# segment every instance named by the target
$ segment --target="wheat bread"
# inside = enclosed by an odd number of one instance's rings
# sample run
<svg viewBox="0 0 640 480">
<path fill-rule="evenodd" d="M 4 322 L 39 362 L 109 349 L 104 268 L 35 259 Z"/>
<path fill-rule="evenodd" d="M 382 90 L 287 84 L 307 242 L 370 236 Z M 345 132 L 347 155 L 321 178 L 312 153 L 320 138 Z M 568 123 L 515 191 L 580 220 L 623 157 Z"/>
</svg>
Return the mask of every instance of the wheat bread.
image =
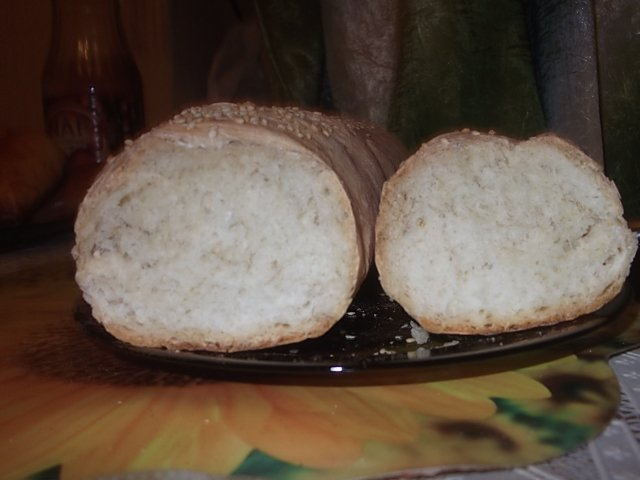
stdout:
<svg viewBox="0 0 640 480">
<path fill-rule="evenodd" d="M 56 187 L 63 175 L 65 161 L 64 156 L 51 140 L 43 134 L 30 132 L 7 132 L 0 134 L 0 223 L 17 223 L 23 220 L 33 212 L 47 195 Z"/>
<path fill-rule="evenodd" d="M 552 134 L 544 134 L 525 141 L 518 141 L 494 134 L 462 131 L 441 135 L 422 145 L 384 186 L 376 229 L 376 263 L 383 289 L 428 331 L 436 333 L 467 334 L 494 334 L 561 322 L 594 311 L 613 298 L 620 290 L 628 274 L 637 246 L 636 237 L 626 224 L 617 188 L 605 176 L 600 166 L 572 144 Z"/>
<path fill-rule="evenodd" d="M 75 226 L 76 242 L 72 252 L 77 266 L 76 279 L 96 319 L 116 338 L 138 346 L 227 351 L 259 349 L 322 335 L 344 314 L 373 261 L 374 226 L 382 185 L 407 154 L 395 137 L 373 126 L 295 108 L 258 107 L 252 104 L 223 103 L 190 108 L 126 145 L 123 153 L 111 158 L 81 204 Z"/>
</svg>

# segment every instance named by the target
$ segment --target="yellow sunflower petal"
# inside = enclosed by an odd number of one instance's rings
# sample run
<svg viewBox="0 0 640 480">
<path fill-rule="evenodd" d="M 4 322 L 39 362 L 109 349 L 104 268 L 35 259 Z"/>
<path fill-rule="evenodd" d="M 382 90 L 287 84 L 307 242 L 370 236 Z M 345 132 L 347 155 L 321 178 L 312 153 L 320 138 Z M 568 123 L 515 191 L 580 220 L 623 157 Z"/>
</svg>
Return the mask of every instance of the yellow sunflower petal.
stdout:
<svg viewBox="0 0 640 480">
<path fill-rule="evenodd" d="M 528 376 L 518 372 L 504 372 L 500 373 L 475 377 L 443 381 L 432 384 L 434 387 L 458 397 L 468 399 L 492 398 L 533 399 L 544 399 L 550 397 L 550 392 L 544 385 Z"/>
<path fill-rule="evenodd" d="M 288 412 L 297 412 L 317 415 L 321 417 L 331 419 L 342 431 L 347 432 L 352 437 L 362 439 L 375 439 L 400 442 L 411 440 L 419 432 L 414 413 L 396 404 L 374 401 L 366 394 L 366 390 L 357 389 L 286 387 L 268 387 L 261 389 L 261 393 L 284 414 Z"/>
<path fill-rule="evenodd" d="M 249 385 L 232 385 L 225 390 L 221 404 L 221 420 L 242 439 L 267 454 L 291 463 L 320 468 L 332 468 L 349 464 L 360 456 L 361 442 L 353 438 L 329 415 L 312 412 L 313 406 L 307 407 L 306 411 L 287 409 L 273 402 L 276 389 L 270 392 L 270 387 L 253 387 Z"/>
<path fill-rule="evenodd" d="M 378 387 L 363 387 L 362 391 L 368 397 L 384 403 L 394 410 L 403 409 L 429 416 L 448 418 L 486 418 L 495 412 L 496 408 L 494 403 L 487 398 L 474 396 L 466 399 L 464 395 L 451 393 L 439 388 L 439 384 L 431 384 L 402 385 Z"/>
</svg>

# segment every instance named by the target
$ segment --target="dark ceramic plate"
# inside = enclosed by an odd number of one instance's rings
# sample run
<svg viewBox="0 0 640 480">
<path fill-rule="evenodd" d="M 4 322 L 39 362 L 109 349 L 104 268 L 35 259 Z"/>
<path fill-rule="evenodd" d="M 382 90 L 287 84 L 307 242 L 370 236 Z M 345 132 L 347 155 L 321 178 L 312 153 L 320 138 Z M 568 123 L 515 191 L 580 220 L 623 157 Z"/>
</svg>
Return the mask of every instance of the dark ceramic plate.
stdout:
<svg viewBox="0 0 640 480">
<path fill-rule="evenodd" d="M 612 320 L 630 298 L 630 288 L 626 287 L 614 300 L 595 313 L 556 325 L 491 336 L 426 334 L 400 307 L 383 293 L 377 281 L 368 279 L 345 316 L 329 331 L 321 337 L 274 348 L 234 353 L 218 353 L 198 351 L 173 351 L 157 348 L 142 348 L 123 343 L 108 334 L 92 316 L 88 305 L 81 301 L 76 311 L 76 319 L 92 332 L 121 352 L 157 366 L 173 367 L 192 372 L 204 373 L 219 378 L 243 381 L 285 382 L 323 377 L 341 381 L 365 376 L 375 381 L 376 375 L 404 381 L 408 372 L 414 376 L 432 365 L 491 356 L 520 349 L 535 347 L 589 332 Z"/>
</svg>

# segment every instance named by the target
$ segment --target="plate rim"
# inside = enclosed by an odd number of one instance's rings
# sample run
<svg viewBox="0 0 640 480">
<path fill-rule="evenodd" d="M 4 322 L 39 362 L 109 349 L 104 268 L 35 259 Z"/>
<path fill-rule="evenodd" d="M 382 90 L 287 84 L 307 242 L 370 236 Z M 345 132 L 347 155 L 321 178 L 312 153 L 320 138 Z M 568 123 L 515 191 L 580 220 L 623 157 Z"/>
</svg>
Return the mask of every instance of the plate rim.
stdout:
<svg viewBox="0 0 640 480">
<path fill-rule="evenodd" d="M 297 362 L 291 361 L 261 360 L 234 357 L 222 352 L 190 351 L 175 351 L 163 348 L 134 346 L 118 339 L 108 332 L 92 315 L 90 305 L 81 297 L 76 303 L 73 316 L 84 328 L 121 353 L 150 365 L 178 370 L 182 372 L 241 382 L 286 383 L 313 382 L 319 379 L 322 384 L 354 380 L 357 384 L 365 377 L 383 376 L 392 373 L 398 374 L 398 383 L 407 383 L 406 379 L 436 366 L 450 365 L 480 359 L 495 358 L 546 345 L 561 343 L 572 338 L 585 336 L 611 323 L 630 302 L 632 290 L 627 281 L 621 291 L 611 302 L 595 312 L 570 320 L 551 325 L 491 336 L 481 335 L 449 335 L 445 337 L 494 338 L 531 333 L 531 337 L 511 343 L 497 343 L 491 348 L 477 350 L 456 352 L 434 356 L 427 355 L 421 358 L 390 359 L 384 355 L 368 357 L 370 362 L 360 360 L 352 362 L 322 360 L 315 362 L 304 361 Z M 282 347 L 296 350 L 301 343 L 293 343 Z M 610 313 L 601 313 L 605 308 L 614 310 Z M 255 353 L 260 354 L 260 350 L 237 353 Z M 545 336 L 544 331 L 551 332 L 558 331 Z"/>
</svg>

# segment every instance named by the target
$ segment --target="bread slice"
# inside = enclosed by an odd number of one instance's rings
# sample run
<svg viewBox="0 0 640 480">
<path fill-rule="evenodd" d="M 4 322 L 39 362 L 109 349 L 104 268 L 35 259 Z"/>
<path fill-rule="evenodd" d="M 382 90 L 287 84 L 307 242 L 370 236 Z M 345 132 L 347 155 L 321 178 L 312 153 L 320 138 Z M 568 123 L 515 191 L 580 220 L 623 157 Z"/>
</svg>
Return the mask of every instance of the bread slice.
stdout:
<svg viewBox="0 0 640 480">
<path fill-rule="evenodd" d="M 384 187 L 376 229 L 376 263 L 384 290 L 428 331 L 436 333 L 467 334 L 495 334 L 565 321 L 596 310 L 619 292 L 628 274 L 637 246 L 637 240 L 626 224 L 617 188 L 604 175 L 600 166 L 571 144 L 552 134 L 546 134 L 521 142 L 497 135 L 463 131 L 441 135 L 426 143 L 404 163 Z"/>
<path fill-rule="evenodd" d="M 298 341 L 323 334 L 343 315 L 373 261 L 374 226 L 382 185 L 407 155 L 404 149 L 392 135 L 368 125 L 294 108 L 272 108 L 224 103 L 191 108 L 128 144 L 122 153 L 111 159 L 82 202 L 75 225 L 76 241 L 73 251 L 77 266 L 76 279 L 96 319 L 118 339 L 140 346 L 228 351 L 255 349 Z"/>
</svg>

